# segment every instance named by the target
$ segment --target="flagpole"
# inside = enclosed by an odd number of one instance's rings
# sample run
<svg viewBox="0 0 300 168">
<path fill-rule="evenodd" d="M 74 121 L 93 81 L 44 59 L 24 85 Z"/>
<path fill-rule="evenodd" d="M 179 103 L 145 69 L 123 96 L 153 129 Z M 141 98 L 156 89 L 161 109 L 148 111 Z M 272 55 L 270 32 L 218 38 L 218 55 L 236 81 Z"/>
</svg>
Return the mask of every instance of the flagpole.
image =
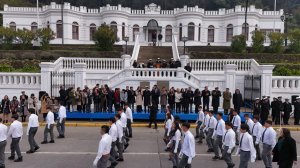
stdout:
<svg viewBox="0 0 300 168">
<path fill-rule="evenodd" d="M 276 20 L 277 19 L 276 16 L 277 0 L 274 0 L 274 19 L 273 28 L 273 32 L 275 32 L 275 28 Z"/>
<path fill-rule="evenodd" d="M 36 3 L 37 7 L 37 28 L 39 28 L 40 27 L 39 22 L 40 24 L 39 19 L 39 0 L 37 0 L 37 5 Z"/>
</svg>

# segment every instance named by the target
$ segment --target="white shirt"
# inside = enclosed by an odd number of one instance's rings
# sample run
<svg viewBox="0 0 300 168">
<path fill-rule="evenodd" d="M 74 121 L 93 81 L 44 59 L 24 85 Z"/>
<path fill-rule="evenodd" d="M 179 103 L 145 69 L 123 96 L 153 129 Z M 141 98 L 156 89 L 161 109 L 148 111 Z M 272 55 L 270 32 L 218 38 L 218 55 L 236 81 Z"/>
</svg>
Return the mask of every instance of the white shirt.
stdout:
<svg viewBox="0 0 300 168">
<path fill-rule="evenodd" d="M 50 125 L 55 123 L 54 118 L 54 113 L 50 111 L 47 113 L 46 120 L 46 121 L 48 129 L 50 129 Z"/>
<path fill-rule="evenodd" d="M 202 124 L 202 126 L 205 126 L 206 127 L 208 123 L 208 121 L 210 117 L 208 114 L 204 114 L 204 120 Z"/>
<path fill-rule="evenodd" d="M 244 122 L 249 126 L 249 130 L 251 134 L 252 133 L 252 129 L 254 124 L 253 120 L 250 118 Z"/>
<path fill-rule="evenodd" d="M 8 127 L 5 125 L 1 123 L 0 124 L 0 142 L 7 140 L 7 133 Z"/>
<path fill-rule="evenodd" d="M 105 155 L 109 154 L 111 149 L 112 139 L 113 138 L 109 135 L 108 134 L 104 134 L 103 136 L 102 134 L 102 137 L 99 143 L 98 152 L 96 157 L 94 161 L 94 166 L 96 162 L 96 166 L 98 161 L 100 159 L 101 159 L 102 156 Z"/>
<path fill-rule="evenodd" d="M 121 140 L 123 136 L 123 128 L 122 124 L 120 120 L 117 120 L 116 122 L 117 130 L 117 135 L 118 133 L 117 139 L 118 137 L 121 143 Z"/>
<path fill-rule="evenodd" d="M 122 124 L 122 128 L 123 126 L 124 128 L 127 127 L 127 117 L 125 113 L 123 111 L 121 114 L 121 118 L 120 119 Z"/>
<path fill-rule="evenodd" d="M 187 162 L 191 163 L 192 158 L 194 158 L 196 154 L 195 151 L 195 139 L 192 133 L 188 130 L 185 134 L 184 132 L 185 135 L 182 146 L 181 152 L 187 156 L 189 161 Z"/>
<path fill-rule="evenodd" d="M 214 130 L 213 136 L 220 135 L 218 136 L 223 136 L 224 135 L 226 131 L 225 127 L 225 123 L 223 119 L 219 119 L 221 120 L 218 120 Z"/>
<path fill-rule="evenodd" d="M 12 121 L 14 122 L 12 123 L 8 132 L 8 137 L 17 138 L 22 137 L 23 133 L 23 128 L 22 123 L 17 120 L 14 120 L 16 121 Z"/>
<path fill-rule="evenodd" d="M 179 103 L 180 102 L 182 97 L 182 93 L 179 93 L 175 92 L 175 103 Z"/>
<path fill-rule="evenodd" d="M 165 129 L 167 129 L 167 136 L 169 136 L 172 128 L 172 120 L 170 119 L 168 119 L 165 125 Z"/>
<path fill-rule="evenodd" d="M 204 113 L 203 111 L 199 111 L 197 122 L 200 121 L 203 123 L 204 121 L 204 116 L 205 118 Z"/>
<path fill-rule="evenodd" d="M 235 115 L 232 120 L 233 127 L 237 127 L 237 131 L 239 132 L 241 124 L 241 119 L 239 115 Z"/>
<path fill-rule="evenodd" d="M 261 124 L 258 122 L 254 123 L 254 124 L 251 129 L 252 131 L 251 132 L 253 137 L 256 137 L 256 142 L 254 143 L 258 144 L 260 142 L 261 132 L 263 128 Z"/>
<path fill-rule="evenodd" d="M 178 152 L 178 148 L 181 138 L 181 131 L 179 130 L 178 129 L 175 133 L 175 134 L 172 138 L 171 140 L 175 140 L 176 143 L 175 144 L 174 153 L 177 153 Z"/>
<path fill-rule="evenodd" d="M 27 135 L 29 135 L 29 131 L 31 127 L 39 127 L 39 125 L 38 116 L 35 114 L 31 114 L 28 120 L 27 133 Z"/>
<path fill-rule="evenodd" d="M 217 121 L 215 117 L 213 116 L 210 117 L 209 115 L 209 119 L 208 117 L 206 128 L 209 129 L 209 128 L 214 129 L 216 125 Z"/>
<path fill-rule="evenodd" d="M 112 142 L 115 142 L 117 140 L 118 136 L 118 132 L 117 127 L 115 123 L 113 123 L 110 128 L 109 133 L 109 134 L 112 138 Z"/>
<path fill-rule="evenodd" d="M 238 153 L 240 150 L 244 151 L 248 151 L 246 152 L 250 151 L 251 159 L 252 161 L 255 160 L 256 156 L 256 151 L 254 147 L 253 140 L 252 136 L 247 132 L 240 134 L 240 143 L 239 147 L 237 151 Z"/>
<path fill-rule="evenodd" d="M 62 120 L 67 117 L 66 114 L 66 108 L 64 106 L 60 106 L 58 113 L 59 124 L 60 123 L 62 123 Z"/>
<path fill-rule="evenodd" d="M 264 144 L 271 145 L 273 149 L 275 147 L 276 143 L 276 131 L 271 127 L 267 128 L 264 128 L 261 132 L 261 138 L 260 138 L 262 143 Z"/>
<path fill-rule="evenodd" d="M 131 120 L 131 123 L 133 123 L 133 120 L 132 111 L 128 106 L 126 109 L 126 118 Z"/>
<path fill-rule="evenodd" d="M 223 146 L 227 146 L 230 148 L 228 149 L 233 149 L 235 146 L 236 141 L 235 138 L 235 131 L 234 133 L 233 129 L 230 129 L 226 131 L 223 137 Z"/>
</svg>

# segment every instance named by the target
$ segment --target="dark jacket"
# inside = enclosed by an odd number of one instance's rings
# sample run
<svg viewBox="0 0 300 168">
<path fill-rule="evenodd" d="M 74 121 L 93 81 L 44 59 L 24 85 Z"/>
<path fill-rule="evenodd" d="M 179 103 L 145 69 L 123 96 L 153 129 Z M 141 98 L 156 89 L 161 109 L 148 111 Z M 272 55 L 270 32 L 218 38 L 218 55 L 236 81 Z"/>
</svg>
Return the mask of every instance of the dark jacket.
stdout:
<svg viewBox="0 0 300 168">
<path fill-rule="evenodd" d="M 211 96 L 211 94 L 209 90 L 205 91 L 207 90 L 202 90 L 202 93 L 203 101 L 209 101 L 209 96 Z"/>
<path fill-rule="evenodd" d="M 294 116 L 296 117 L 300 117 L 300 102 L 295 102 L 294 105 Z"/>
<path fill-rule="evenodd" d="M 128 103 L 132 104 L 135 103 L 135 95 L 136 97 L 135 91 L 131 90 L 130 90 L 127 92 L 128 96 Z"/>
<path fill-rule="evenodd" d="M 285 138 L 280 137 L 276 145 L 273 150 L 273 162 L 277 162 L 278 164 L 279 165 L 284 167 L 288 167 L 288 166 L 293 164 L 293 161 L 297 161 L 297 152 L 296 141 L 292 138 L 291 137 Z"/>
<path fill-rule="evenodd" d="M 290 103 L 284 102 L 283 105 L 284 116 L 290 116 L 290 114 L 292 111 L 292 104 Z"/>
<path fill-rule="evenodd" d="M 175 93 L 171 94 L 172 93 L 168 93 L 168 104 L 173 105 L 175 104 Z"/>
<path fill-rule="evenodd" d="M 212 106 L 215 107 L 219 107 L 220 103 L 221 92 L 218 90 L 213 90 L 212 93 Z"/>
<path fill-rule="evenodd" d="M 146 106 L 150 105 L 151 98 L 151 94 L 150 90 L 144 90 L 143 93 L 144 106 Z"/>
<path fill-rule="evenodd" d="M 234 93 L 233 96 L 233 103 L 235 108 L 240 108 L 244 105 L 243 104 L 242 94 L 238 94 Z"/>
<path fill-rule="evenodd" d="M 149 118 L 151 121 L 156 120 L 157 116 L 157 109 L 156 105 L 152 105 L 150 108 L 150 114 Z"/>
</svg>

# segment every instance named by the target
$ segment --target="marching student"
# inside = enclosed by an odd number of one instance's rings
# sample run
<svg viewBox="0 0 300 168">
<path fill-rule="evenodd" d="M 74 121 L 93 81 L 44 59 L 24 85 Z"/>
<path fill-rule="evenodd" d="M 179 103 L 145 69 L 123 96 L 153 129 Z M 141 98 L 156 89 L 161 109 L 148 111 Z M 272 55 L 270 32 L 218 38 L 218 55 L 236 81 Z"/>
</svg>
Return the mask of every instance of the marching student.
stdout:
<svg viewBox="0 0 300 168">
<path fill-rule="evenodd" d="M 177 168 L 178 166 L 179 161 L 178 154 L 180 153 L 181 147 L 181 138 L 182 134 L 179 122 L 174 122 L 172 126 L 171 139 L 167 146 L 167 147 L 172 146 L 170 150 L 171 154 L 171 159 L 173 164 L 173 168 Z"/>
<path fill-rule="evenodd" d="M 208 111 L 205 111 L 204 116 L 204 121 L 203 121 L 201 126 L 200 127 L 199 141 L 196 143 L 201 143 L 199 144 L 203 143 L 203 140 L 205 136 L 204 134 L 206 133 L 206 126 L 208 123 L 208 121 L 210 117 L 208 114 Z"/>
<path fill-rule="evenodd" d="M 213 136 L 212 138 L 214 130 L 214 129 L 216 125 L 217 121 L 215 117 L 213 115 L 213 111 L 209 111 L 208 113 L 209 117 L 205 130 L 207 131 L 206 140 L 208 148 L 207 152 L 214 152 L 213 147 Z"/>
<path fill-rule="evenodd" d="M 179 153 L 179 158 L 181 158 L 178 165 L 178 168 L 191 168 L 192 160 L 195 156 L 196 155 L 195 150 L 195 140 L 193 134 L 189 131 L 190 125 L 189 123 L 183 123 L 182 126 L 182 130 L 184 134 L 184 138 L 180 154 Z"/>
<path fill-rule="evenodd" d="M 58 138 L 65 138 L 65 126 L 66 116 L 67 118 L 66 113 L 66 109 L 64 105 L 64 102 L 60 102 L 60 105 L 58 113 L 58 118 L 56 128 L 57 126 L 57 130 L 59 134 Z"/>
<path fill-rule="evenodd" d="M 261 132 L 263 128 L 259 121 L 259 117 L 257 116 L 256 115 L 253 119 L 254 124 L 252 128 L 251 134 L 253 137 L 253 141 L 256 152 L 256 160 L 262 160 L 261 157 L 260 148 L 259 141 L 260 143 Z"/>
<path fill-rule="evenodd" d="M 235 148 L 235 133 L 232 128 L 233 126 L 233 124 L 229 122 L 226 122 L 225 125 L 227 131 L 225 133 L 223 137 L 223 147 L 222 156 L 228 167 L 229 168 L 233 168 L 235 165 L 232 161 L 231 155 Z"/>
<path fill-rule="evenodd" d="M 54 120 L 54 115 L 52 111 L 51 112 L 51 107 L 47 107 L 46 126 L 45 124 L 44 135 L 44 141 L 41 142 L 41 144 L 46 144 L 48 143 L 47 139 L 48 135 L 48 133 L 50 133 L 50 137 L 52 139 L 48 142 L 50 143 L 54 143 L 54 137 L 53 130 L 55 121 Z"/>
<path fill-rule="evenodd" d="M 28 120 L 27 133 L 28 137 L 28 141 L 30 145 L 30 151 L 29 149 L 26 153 L 28 154 L 33 153 L 39 149 L 40 148 L 37 144 L 34 138 L 38 130 L 39 124 L 38 117 L 35 113 L 35 109 L 31 108 L 28 110 L 30 114 L 30 116 Z"/>
<path fill-rule="evenodd" d="M 109 155 L 111 150 L 112 138 L 108 133 L 109 133 L 109 127 L 106 125 L 102 125 L 101 128 L 100 132 L 101 136 L 102 136 L 100 142 L 99 140 L 99 145 L 97 155 L 93 163 L 93 166 L 97 168 L 107 168 L 107 163 L 109 159 Z"/>
<path fill-rule="evenodd" d="M 19 143 L 23 135 L 23 128 L 22 123 L 18 121 L 19 116 L 17 114 L 13 114 L 15 115 L 12 115 L 12 120 L 13 120 L 12 124 L 11 124 L 9 129 L 8 134 L 7 136 L 12 138 L 11 145 L 10 144 L 11 152 L 11 156 L 7 158 L 10 160 L 13 160 L 15 161 L 13 162 L 21 162 L 23 161 L 20 148 Z M 13 159 L 15 159 L 15 153 L 17 153 L 18 157 L 19 158 L 15 160 Z"/>
<path fill-rule="evenodd" d="M 254 123 L 252 119 L 250 118 L 249 114 L 245 114 L 244 116 L 245 120 L 245 125 L 246 123 L 249 127 L 249 133 L 252 134 L 252 130 Z"/>
<path fill-rule="evenodd" d="M 166 116 L 165 129 L 164 139 L 163 139 L 166 145 L 167 144 L 168 144 L 170 139 L 170 135 L 172 128 L 172 124 L 173 124 L 172 120 L 171 115 L 170 113 L 166 113 Z"/>
<path fill-rule="evenodd" d="M 128 130 L 128 137 L 131 138 L 132 138 L 132 126 L 131 126 L 133 122 L 133 120 L 132 109 L 130 108 L 128 103 L 125 103 L 125 108 L 126 112 L 125 112 L 127 120 L 127 129 L 125 130 Z"/>
<path fill-rule="evenodd" d="M 219 147 L 220 149 L 222 154 L 222 141 L 223 135 L 224 135 L 226 131 L 225 127 L 225 123 L 223 119 L 223 115 L 222 113 L 218 113 L 217 116 L 217 123 L 214 129 L 213 138 L 214 136 L 214 147 L 213 145 L 215 155 L 212 159 L 214 160 L 221 159 L 219 153 Z"/>
<path fill-rule="evenodd" d="M 197 127 L 196 128 L 196 137 L 194 138 L 203 138 L 201 137 L 200 136 L 200 130 L 201 132 L 203 128 L 201 127 L 203 123 L 204 119 L 204 111 L 203 113 L 202 108 L 200 105 L 198 108 L 198 117 L 196 123 Z M 201 140 L 203 139 L 198 139 Z"/>
<path fill-rule="evenodd" d="M 272 121 L 268 120 L 266 121 L 264 126 L 265 126 L 264 130 L 262 130 L 261 138 L 261 142 L 263 146 L 262 155 L 262 159 L 266 168 L 272 168 L 272 151 L 276 144 L 276 132 L 272 127 Z"/>
<path fill-rule="evenodd" d="M 116 124 L 116 119 L 113 117 L 109 120 L 110 124 L 109 134 L 112 138 L 112 141 L 110 153 L 110 157 L 109 159 L 111 162 L 111 166 L 109 166 L 109 168 L 113 168 L 117 166 L 118 162 L 116 160 L 117 155 L 118 155 L 115 149 L 117 144 L 118 132 L 118 130 Z"/>
<path fill-rule="evenodd" d="M 5 168 L 5 149 L 7 142 L 7 131 L 8 129 L 6 125 L 2 124 L 2 118 L 0 118 L 0 168 Z"/>
<path fill-rule="evenodd" d="M 120 120 L 122 124 L 123 130 L 123 136 L 122 140 L 124 144 L 124 151 L 126 150 L 129 145 L 128 143 L 129 141 L 127 129 L 127 117 L 125 113 L 124 113 L 122 108 L 119 108 L 118 113 L 119 115 L 120 113 L 120 118 L 121 116 Z"/>
<path fill-rule="evenodd" d="M 233 129 L 235 133 L 236 139 L 236 144 L 238 147 L 239 143 L 239 138 L 238 140 L 239 136 L 239 133 L 241 124 L 241 120 L 240 116 L 239 116 L 237 111 L 235 110 L 233 110 L 233 120 L 232 118 Z"/>
<path fill-rule="evenodd" d="M 242 124 L 241 127 L 240 143 L 236 153 L 240 155 L 240 161 L 239 168 L 248 168 L 248 161 L 255 162 L 256 154 L 256 152 L 253 143 L 253 139 L 251 135 L 249 133 L 249 126 L 246 124 Z"/>
<path fill-rule="evenodd" d="M 118 133 L 116 144 L 118 151 L 118 155 L 119 153 L 117 161 L 124 161 L 123 154 L 124 146 L 123 137 L 124 135 L 123 128 L 122 124 L 120 120 L 121 117 L 120 114 L 116 114 L 115 117 L 117 129 L 117 135 Z"/>
</svg>

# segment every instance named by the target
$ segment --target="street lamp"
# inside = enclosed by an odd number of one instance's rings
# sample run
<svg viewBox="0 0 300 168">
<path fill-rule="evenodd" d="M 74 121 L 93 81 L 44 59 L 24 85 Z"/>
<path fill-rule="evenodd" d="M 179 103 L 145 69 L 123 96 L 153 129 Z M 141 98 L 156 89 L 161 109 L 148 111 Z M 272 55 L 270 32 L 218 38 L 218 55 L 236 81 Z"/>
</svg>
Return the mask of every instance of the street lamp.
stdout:
<svg viewBox="0 0 300 168">
<path fill-rule="evenodd" d="M 183 38 L 182 36 L 182 40 L 184 43 L 184 50 L 183 54 L 185 55 L 185 44 L 188 40 L 188 37 L 184 36 Z"/>
<path fill-rule="evenodd" d="M 129 37 L 127 36 L 126 36 L 122 39 L 126 42 L 126 47 L 125 52 L 127 55 L 127 42 L 129 41 Z"/>
<path fill-rule="evenodd" d="M 285 46 L 287 46 L 287 42 L 288 38 L 287 40 L 288 28 L 288 21 L 292 19 L 293 15 L 288 13 L 283 14 L 281 17 L 280 16 L 282 22 L 284 22 L 284 27 L 285 41 Z"/>
</svg>

